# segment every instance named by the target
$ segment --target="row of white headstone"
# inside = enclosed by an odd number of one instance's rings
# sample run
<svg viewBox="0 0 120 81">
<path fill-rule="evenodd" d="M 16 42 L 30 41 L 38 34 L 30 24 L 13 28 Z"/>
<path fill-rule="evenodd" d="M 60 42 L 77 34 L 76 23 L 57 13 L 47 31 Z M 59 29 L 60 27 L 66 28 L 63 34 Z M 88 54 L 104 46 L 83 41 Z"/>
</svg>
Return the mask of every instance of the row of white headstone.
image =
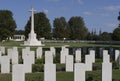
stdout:
<svg viewBox="0 0 120 81">
<path fill-rule="evenodd" d="M 12 64 L 14 64 L 18 63 L 19 56 L 18 52 L 18 48 L 16 47 L 11 48 L 13 49 L 7 49 L 7 54 L 10 59 L 12 59 Z M 60 58 L 61 56 L 60 61 L 61 64 L 65 63 L 66 59 L 65 61 L 67 55 L 69 54 L 69 49 L 64 46 L 63 46 L 61 51 L 60 54 Z M 76 50 L 75 57 L 75 62 L 81 62 L 81 49 L 77 49 L 79 50 Z M 37 59 L 42 58 L 43 52 L 43 51 L 42 47 L 38 47 L 36 50 L 36 56 Z M 28 53 L 33 52 L 35 53 L 34 51 L 30 51 L 30 47 L 26 47 L 25 49 L 22 49 L 22 57 L 23 59 L 25 55 L 28 55 L 26 54 L 28 50 Z M 120 55 L 120 50 L 115 50 L 115 61 L 120 63 L 120 59 L 119 61 Z M 0 54 L 5 55 L 3 54 L 5 54 L 5 47 L 0 46 Z M 54 57 L 56 53 L 56 51 L 54 47 L 50 47 L 50 50 L 52 53 Z M 90 51 L 90 53 L 91 55 L 91 52 L 95 52 L 94 51 Z M 86 58 L 89 58 L 89 56 L 86 56 Z M 0 56 L 1 59 L 1 55 Z M 1 65 L 1 61 L 0 63 Z"/>
<path fill-rule="evenodd" d="M 44 81 L 56 81 L 56 64 L 53 63 L 53 56 L 51 51 L 46 51 L 45 55 L 46 59 L 45 57 L 44 72 Z M 92 68 L 92 63 L 94 60 L 90 60 L 91 62 L 88 62 L 91 64 L 86 64 L 87 60 L 85 63 L 75 63 L 74 66 L 70 66 L 73 64 L 68 64 L 69 66 L 68 70 L 72 70 L 71 69 L 70 67 L 74 67 L 74 70 L 72 69 L 74 72 L 74 81 L 85 81 L 85 72 L 89 70 L 91 70 L 91 69 Z M 108 52 L 109 51 L 105 50 L 103 52 L 103 56 L 102 71 L 102 81 L 112 81 L 112 63 L 110 63 L 110 55 L 109 57 Z M 12 81 L 25 81 L 25 72 L 23 68 L 24 68 L 24 65 L 22 64 L 16 64 L 14 65 L 13 66 Z M 91 54 L 93 53 L 93 52 L 88 56 L 87 54 L 88 57 L 86 58 L 91 59 L 93 58 Z M 70 59 L 69 61 L 71 61 L 70 57 L 71 59 L 71 54 L 69 57 L 69 55 L 66 57 Z M 68 59 L 66 60 L 66 64 L 67 66 L 67 61 Z M 89 68 L 88 67 L 88 65 L 89 65 L 89 67 L 91 67 L 91 68 Z"/>
<path fill-rule="evenodd" d="M 10 71 L 10 59 L 14 60 L 12 62 L 13 65 L 12 68 L 13 73 L 12 71 L 12 81 L 25 81 L 25 73 L 31 73 L 32 71 L 32 64 L 36 63 L 35 62 L 35 53 L 34 51 L 30 51 L 30 49 L 31 48 L 27 47 L 24 49 L 22 49 L 22 54 L 23 64 L 18 64 L 18 60 L 17 61 L 16 63 L 16 59 L 18 59 L 18 55 L 18 52 L 16 47 L 15 47 L 11 49 L 8 49 L 8 55 L 4 56 L 1 56 L 1 73 L 9 73 Z M 74 81 L 85 81 L 85 71 L 92 71 L 92 63 L 96 62 L 95 61 L 95 51 L 93 50 L 90 51 L 90 54 L 86 55 L 85 58 L 85 63 L 81 63 L 81 50 L 77 50 L 76 53 L 75 57 L 76 57 L 75 61 L 76 61 L 74 64 L 73 59 L 73 55 L 69 55 L 68 48 L 64 47 L 62 47 L 61 53 L 60 57 L 61 55 L 61 63 L 65 63 L 66 65 L 66 71 L 69 72 L 74 72 Z M 44 81 L 56 81 L 56 64 L 53 63 L 53 58 L 55 54 L 55 48 L 53 51 L 53 47 L 49 50 L 51 51 L 45 51 L 45 56 L 44 73 Z M 102 72 L 102 81 L 111 81 L 112 79 L 112 63 L 110 63 L 110 56 L 108 55 L 108 51 L 106 50 L 103 51 L 103 55 Z M 41 59 L 42 55 L 38 52 L 39 53 L 38 55 Z M 40 49 L 41 51 L 41 48 L 37 48 Z M 51 74 L 52 72 L 52 76 Z M 15 57 L 17 58 L 14 58 Z"/>
</svg>

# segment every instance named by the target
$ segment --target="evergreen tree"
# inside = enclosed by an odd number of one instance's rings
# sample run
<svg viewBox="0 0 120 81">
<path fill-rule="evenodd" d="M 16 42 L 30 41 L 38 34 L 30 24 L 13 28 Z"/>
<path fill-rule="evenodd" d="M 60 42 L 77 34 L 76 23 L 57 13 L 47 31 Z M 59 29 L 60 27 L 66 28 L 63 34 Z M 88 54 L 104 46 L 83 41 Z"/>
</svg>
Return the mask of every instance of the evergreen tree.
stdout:
<svg viewBox="0 0 120 81">
<path fill-rule="evenodd" d="M 83 40 L 87 38 L 86 37 L 88 33 L 88 29 L 86 28 L 82 17 L 81 17 L 75 16 L 77 17 L 71 17 L 68 23 L 69 23 L 70 28 L 71 32 L 70 38 L 73 39 Z"/>
<path fill-rule="evenodd" d="M 112 35 L 112 39 L 116 41 L 120 41 L 120 27 L 119 27 L 115 29 L 114 30 Z"/>
<path fill-rule="evenodd" d="M 37 39 L 44 37 L 44 38 L 49 39 L 51 38 L 51 26 L 49 22 L 49 19 L 47 18 L 45 13 L 41 12 L 39 13 L 34 14 L 35 18 L 34 16 L 35 20 L 34 18 L 35 22 L 34 20 L 34 28 L 35 32 L 37 35 Z M 28 34 L 30 33 L 31 25 L 31 17 L 30 17 L 25 27 L 25 37 L 28 38 Z"/>
<path fill-rule="evenodd" d="M 102 41 L 111 41 L 112 39 L 111 34 L 107 32 L 103 32 L 100 36 Z"/>
<path fill-rule="evenodd" d="M 16 23 L 14 19 L 13 20 L 13 15 L 11 11 L 7 10 L 0 10 L 0 40 L 6 40 L 8 38 L 13 36 L 15 31 L 16 25 Z"/>
<path fill-rule="evenodd" d="M 57 18 L 54 20 L 53 27 L 54 25 L 53 32 L 53 37 L 56 38 L 62 39 L 65 38 L 69 38 L 70 33 L 69 35 L 70 31 L 70 29 L 64 17 L 59 17 L 61 18 Z"/>
<path fill-rule="evenodd" d="M 24 32 L 26 31 L 22 30 L 15 30 L 15 34 L 18 35 L 24 35 Z"/>
</svg>

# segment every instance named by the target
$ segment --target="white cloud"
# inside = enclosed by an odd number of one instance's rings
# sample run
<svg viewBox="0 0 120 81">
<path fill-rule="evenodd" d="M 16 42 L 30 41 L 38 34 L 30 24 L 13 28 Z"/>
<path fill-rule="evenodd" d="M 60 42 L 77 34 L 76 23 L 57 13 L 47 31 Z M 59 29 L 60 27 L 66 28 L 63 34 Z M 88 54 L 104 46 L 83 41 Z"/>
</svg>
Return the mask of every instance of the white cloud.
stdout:
<svg viewBox="0 0 120 81">
<path fill-rule="evenodd" d="M 108 22 L 110 23 L 104 23 L 105 26 L 110 27 L 117 27 L 117 24 L 116 23 L 112 23 Z"/>
<path fill-rule="evenodd" d="M 79 4 L 83 4 L 83 1 L 81 0 L 77 0 Z"/>
<path fill-rule="evenodd" d="M 105 16 L 103 17 L 107 16 L 111 16 L 109 14 L 105 13 L 95 13 L 87 11 L 82 13 L 85 15 L 90 16 Z"/>
<path fill-rule="evenodd" d="M 105 16 L 103 17 L 109 16 L 111 15 L 106 13 L 102 13 L 97 15 L 101 16 Z"/>
<path fill-rule="evenodd" d="M 91 12 L 86 11 L 88 12 L 83 12 L 84 15 L 89 15 L 87 16 L 93 15 L 93 13 Z"/>
<path fill-rule="evenodd" d="M 43 9 L 43 12 L 47 14 L 49 12 L 48 9 Z"/>
<path fill-rule="evenodd" d="M 112 11 L 119 10 L 120 8 L 120 6 L 107 6 L 103 8 L 106 10 Z"/>
</svg>

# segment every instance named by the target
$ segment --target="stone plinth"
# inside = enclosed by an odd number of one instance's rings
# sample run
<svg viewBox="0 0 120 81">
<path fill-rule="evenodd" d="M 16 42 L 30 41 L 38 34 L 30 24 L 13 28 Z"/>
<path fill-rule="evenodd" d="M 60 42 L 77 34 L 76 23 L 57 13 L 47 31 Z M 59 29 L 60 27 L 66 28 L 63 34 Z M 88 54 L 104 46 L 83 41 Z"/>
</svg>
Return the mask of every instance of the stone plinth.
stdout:
<svg viewBox="0 0 120 81">
<path fill-rule="evenodd" d="M 34 13 L 35 11 L 33 7 L 30 11 L 32 13 L 31 20 L 31 30 L 28 36 L 28 40 L 26 41 L 24 41 L 24 46 L 43 46 L 41 43 L 41 41 L 38 41 L 36 37 L 36 33 L 34 31 Z"/>
</svg>

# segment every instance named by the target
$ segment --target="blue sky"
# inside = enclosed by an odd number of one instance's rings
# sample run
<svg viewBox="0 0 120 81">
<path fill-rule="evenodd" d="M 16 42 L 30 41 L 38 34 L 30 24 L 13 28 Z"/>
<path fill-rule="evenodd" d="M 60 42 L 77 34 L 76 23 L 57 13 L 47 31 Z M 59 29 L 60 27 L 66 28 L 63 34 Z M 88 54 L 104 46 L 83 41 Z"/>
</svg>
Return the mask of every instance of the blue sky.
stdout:
<svg viewBox="0 0 120 81">
<path fill-rule="evenodd" d="M 9 10 L 13 12 L 13 16 L 17 24 L 17 29 L 24 29 L 25 26 L 28 20 L 30 15 L 32 15 L 28 12 L 33 6 L 37 11 L 38 12 L 45 12 L 52 25 L 52 23 L 54 19 L 62 16 L 66 18 L 67 22 L 72 16 L 79 16 L 83 17 L 85 24 L 89 31 L 96 30 L 97 32 L 101 29 L 103 31 L 112 32 L 117 26 L 118 28 L 119 20 L 118 22 L 117 18 L 119 14 L 118 13 L 120 10 L 120 0 L 0 0 L 0 9 L 5 9 Z"/>
</svg>

